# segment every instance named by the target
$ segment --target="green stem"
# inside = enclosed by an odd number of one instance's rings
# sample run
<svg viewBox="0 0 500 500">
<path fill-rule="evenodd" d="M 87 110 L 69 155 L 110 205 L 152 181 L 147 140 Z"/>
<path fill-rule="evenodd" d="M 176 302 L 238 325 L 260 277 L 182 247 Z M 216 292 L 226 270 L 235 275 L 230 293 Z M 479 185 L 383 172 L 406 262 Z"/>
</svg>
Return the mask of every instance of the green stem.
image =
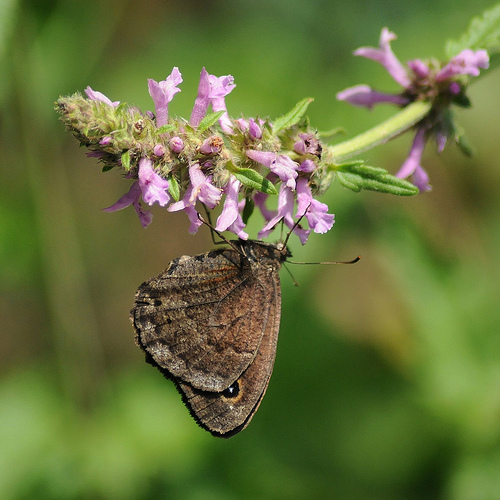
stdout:
<svg viewBox="0 0 500 500">
<path fill-rule="evenodd" d="M 425 117 L 429 112 L 431 108 L 431 103 L 427 102 L 419 101 L 409 105 L 397 114 L 384 122 L 365 132 L 349 140 L 328 148 L 328 153 L 332 158 L 335 163 L 340 163 L 348 159 L 385 142 L 408 130 Z"/>
</svg>

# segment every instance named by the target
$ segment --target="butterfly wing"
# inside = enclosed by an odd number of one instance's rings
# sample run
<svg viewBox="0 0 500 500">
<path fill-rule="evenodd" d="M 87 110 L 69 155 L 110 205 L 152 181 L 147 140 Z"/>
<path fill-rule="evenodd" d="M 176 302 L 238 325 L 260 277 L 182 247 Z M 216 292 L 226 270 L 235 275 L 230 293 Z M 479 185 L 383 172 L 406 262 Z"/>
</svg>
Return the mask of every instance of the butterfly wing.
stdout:
<svg viewBox="0 0 500 500">
<path fill-rule="evenodd" d="M 223 249 L 192 257 L 184 256 L 173 261 L 164 272 L 142 284 L 137 291 L 131 316 L 136 332 L 136 343 L 146 351 L 150 362 L 157 365 L 166 375 L 201 391 L 224 391 L 247 369 L 256 356 L 267 327 L 267 322 L 275 295 L 274 286 L 267 287 L 254 272 L 247 259 L 233 249 Z"/>
</svg>

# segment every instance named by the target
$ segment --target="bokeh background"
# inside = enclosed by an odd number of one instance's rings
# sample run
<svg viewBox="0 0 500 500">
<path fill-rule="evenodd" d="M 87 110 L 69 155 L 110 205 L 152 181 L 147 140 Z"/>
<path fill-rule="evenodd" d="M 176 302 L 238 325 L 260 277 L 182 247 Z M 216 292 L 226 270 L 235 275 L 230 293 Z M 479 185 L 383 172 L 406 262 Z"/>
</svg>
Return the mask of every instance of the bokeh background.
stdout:
<svg viewBox="0 0 500 500">
<path fill-rule="evenodd" d="M 348 260 L 361 253 L 363 259 L 354 266 L 289 266 L 300 287 L 283 271 L 283 316 L 275 369 L 266 398 L 248 429 L 227 441 L 214 438 L 194 424 L 171 383 L 143 361 L 128 318 L 136 287 L 180 255 L 204 252 L 213 247 L 207 230 L 189 236 L 187 217 L 155 208 L 153 224 L 144 231 L 132 209 L 110 214 L 99 211 L 118 199 L 130 186 L 116 170 L 104 174 L 60 123 L 52 105 L 59 96 L 81 91 L 88 85 L 114 99 L 152 110 L 146 78 L 163 79 L 178 65 L 185 80 L 170 107 L 170 113 L 189 117 L 203 65 L 214 75 L 233 74 L 237 87 L 226 100 L 230 115 L 279 117 L 305 96 L 316 98 L 307 114 L 320 131 L 342 126 L 349 138 L 390 116 L 395 110 L 384 106 L 370 112 L 335 101 L 336 91 L 363 82 L 389 92 L 398 88 L 378 64 L 350 55 L 360 45 L 376 45 L 383 25 L 400 35 L 393 47 L 400 59 L 444 57 L 444 42 L 463 33 L 471 18 L 493 4 L 482 0 L 361 1 L 242 1 L 0 0 L 0 148 L 2 160 L 0 179 L 0 498 L 5 499 L 428 499 L 500 499 L 500 217 L 499 73 L 492 71 L 469 89 L 474 108 L 457 113 L 477 154 L 469 160 L 451 146 L 438 156 L 431 144 L 423 157 L 434 190 L 415 198 L 401 198 L 369 192 L 353 193 L 335 184 L 323 199 L 337 216 L 334 228 L 327 235 L 312 235 L 306 247 L 290 242 L 297 261 Z M 406 136 L 364 155 L 371 163 L 395 173 L 406 156 L 412 137 Z"/>
</svg>

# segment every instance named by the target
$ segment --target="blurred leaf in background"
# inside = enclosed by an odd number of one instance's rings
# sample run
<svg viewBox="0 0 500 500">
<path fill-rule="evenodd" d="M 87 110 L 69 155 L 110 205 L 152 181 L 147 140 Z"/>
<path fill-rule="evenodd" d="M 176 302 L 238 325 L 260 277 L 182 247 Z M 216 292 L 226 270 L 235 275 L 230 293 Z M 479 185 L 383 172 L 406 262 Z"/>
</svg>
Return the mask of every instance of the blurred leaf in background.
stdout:
<svg viewBox="0 0 500 500">
<path fill-rule="evenodd" d="M 134 343 L 128 316 L 136 287 L 178 255 L 202 253 L 212 246 L 207 232 L 189 236 L 185 216 L 155 210 L 154 223 L 144 231 L 132 210 L 109 214 L 99 211 L 123 195 L 125 182 L 115 171 L 102 174 L 96 160 L 87 158 L 57 119 L 52 106 L 57 97 L 90 87 L 145 109 L 153 109 L 147 90 L 147 78 L 162 79 L 177 65 L 185 76 L 182 89 L 170 112 L 189 117 L 202 66 L 214 74 L 233 74 L 237 87 L 226 102 L 231 115 L 279 117 L 305 96 L 315 97 L 307 115 L 321 131 L 340 126 L 353 136 L 391 115 L 392 109 L 382 107 L 369 113 L 335 101 L 335 92 L 361 81 L 386 89 L 390 84 L 382 68 L 351 56 L 356 47 L 376 44 L 383 25 L 400 35 L 395 46 L 400 59 L 443 57 L 446 39 L 458 39 L 472 18 L 493 5 L 488 1 L 440 0 L 405 3 L 387 0 L 245 2 L 240 0 L 169 2 L 0 0 L 0 145 L 3 161 L 0 189 L 0 315 L 2 322 L 0 404 L 0 498 L 302 499 L 331 498 L 497 498 L 500 490 L 500 413 L 499 278 L 500 232 L 499 209 L 498 74 L 490 73 L 469 90 L 473 108 L 458 115 L 477 154 L 471 160 L 450 149 L 440 156 L 426 151 L 425 162 L 432 174 L 433 192 L 410 199 L 350 192 L 337 185 L 324 197 L 337 218 L 330 234 L 311 237 L 307 250 L 292 242 L 296 260 L 341 260 L 363 255 L 357 266 L 294 266 L 298 289 L 284 272 L 282 325 L 274 374 L 265 401 L 248 430 L 228 441 L 215 439 L 194 425 L 172 386 L 146 364 Z M 405 158 L 411 139 L 406 137 L 366 154 L 370 164 L 395 172 Z"/>
</svg>

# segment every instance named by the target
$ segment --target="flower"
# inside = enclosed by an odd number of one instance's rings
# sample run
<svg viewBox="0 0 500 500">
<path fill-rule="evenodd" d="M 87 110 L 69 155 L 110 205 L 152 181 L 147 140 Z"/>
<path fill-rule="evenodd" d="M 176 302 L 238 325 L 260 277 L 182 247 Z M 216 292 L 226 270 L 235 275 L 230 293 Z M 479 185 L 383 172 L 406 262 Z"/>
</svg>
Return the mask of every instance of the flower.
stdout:
<svg viewBox="0 0 500 500">
<path fill-rule="evenodd" d="M 296 219 L 305 216 L 311 229 L 316 233 L 325 233 L 331 229 L 334 223 L 334 214 L 327 214 L 328 206 L 325 204 L 314 199 L 306 178 L 300 178 L 297 182 L 297 210 Z"/>
<path fill-rule="evenodd" d="M 184 142 L 180 137 L 176 136 L 175 136 L 170 139 L 169 144 L 170 147 L 172 151 L 173 152 L 177 154 L 181 153 L 184 148 Z"/>
<path fill-rule="evenodd" d="M 235 88 L 234 79 L 231 75 L 217 77 L 213 75 L 209 75 L 205 68 L 203 68 L 200 77 L 198 92 L 189 122 L 192 127 L 197 127 L 206 114 L 209 104 L 214 112 L 224 111 L 223 115 L 219 118 L 219 123 L 223 131 L 228 134 L 233 134 L 232 123 L 228 115 L 225 103 L 225 97 Z"/>
<path fill-rule="evenodd" d="M 139 171 L 138 176 L 143 200 L 151 206 L 154 202 L 158 202 L 160 206 L 164 206 L 168 204 L 170 200 L 170 197 L 167 191 L 169 186 L 168 181 L 164 179 L 154 172 L 152 166 L 153 164 L 151 160 L 147 158 L 142 158 L 139 162 Z"/>
<path fill-rule="evenodd" d="M 225 201 L 221 215 L 217 218 L 216 230 L 221 232 L 228 230 L 234 233 L 241 239 L 247 240 L 249 236 L 243 229 L 245 226 L 240 213 L 239 194 L 239 190 L 241 183 L 232 175 L 224 190 L 225 194 Z"/>
<path fill-rule="evenodd" d="M 380 37 L 379 44 L 379 48 L 367 47 L 361 47 L 354 52 L 354 55 L 359 55 L 378 62 L 383 65 L 394 80 L 404 87 L 408 87 L 411 82 L 403 65 L 395 55 L 392 50 L 390 44 L 391 41 L 396 39 L 397 37 L 394 33 L 390 32 L 387 28 L 383 28 Z"/>
<path fill-rule="evenodd" d="M 202 204 L 209 211 L 223 204 L 215 226 L 216 231 L 230 231 L 243 240 L 250 238 L 246 230 L 246 217 L 250 216 L 255 206 L 259 208 L 265 220 L 258 237 L 268 236 L 280 221 L 298 235 L 304 245 L 311 231 L 324 232 L 332 227 L 334 218 L 325 204 L 314 199 L 312 194 L 322 192 L 328 177 L 317 132 L 312 130 L 307 120 L 282 128 L 279 133 L 274 130 L 273 124 L 259 118 L 229 119 L 224 98 L 236 87 L 232 75 L 215 76 L 202 69 L 196 97 L 188 124 L 182 119 L 169 118 L 169 104 L 178 92 L 183 77 L 176 66 L 164 81 L 148 80 L 148 89 L 154 103 L 155 113 L 142 111 L 137 108 L 119 104 L 88 87 L 86 91 L 88 98 L 78 96 L 73 101 L 61 100 L 59 107 L 67 122 L 84 144 L 92 150 L 88 155 L 97 158 L 104 164 L 103 171 L 118 167 L 125 171 L 126 177 L 133 180 L 128 192 L 104 211 L 113 212 L 132 205 L 138 214 L 141 223 L 145 228 L 152 220 L 152 213 L 143 209 L 141 205 L 157 203 L 171 212 L 184 211 L 190 220 L 190 232 L 195 233 L 203 222 L 198 212 Z M 200 126 L 210 106 L 214 113 L 220 114 L 218 131 L 211 126 Z M 268 209 L 266 204 L 271 192 L 278 193 L 276 210 Z M 84 123 L 80 123 L 75 117 L 82 107 L 86 110 Z M 88 100 L 102 101 L 102 107 L 88 106 Z M 306 227 L 301 227 L 302 218 Z M 97 119 L 91 113 L 98 114 Z"/>
<path fill-rule="evenodd" d="M 381 103 L 391 103 L 400 106 L 406 105 L 410 102 L 409 99 L 403 96 L 380 92 L 375 91 L 367 85 L 361 84 L 346 89 L 336 94 L 337 100 L 346 101 L 353 105 L 360 107 L 366 107 L 370 109 L 376 104 Z"/>
<path fill-rule="evenodd" d="M 211 178 L 203 173 L 198 163 L 189 166 L 189 171 L 190 183 L 182 200 L 172 204 L 167 209 L 172 212 L 184 210 L 188 216 L 191 222 L 190 233 L 195 233 L 202 223 L 195 208 L 197 200 L 206 205 L 208 208 L 213 209 L 220 201 L 222 194 L 221 190 L 212 185 Z"/>
<path fill-rule="evenodd" d="M 156 125 L 160 127 L 166 124 L 168 120 L 168 104 L 173 98 L 175 94 L 182 91 L 177 87 L 183 80 L 178 68 L 174 67 L 170 75 L 163 81 L 157 82 L 152 79 L 148 79 L 148 88 L 155 105 Z"/>
<path fill-rule="evenodd" d="M 209 97 L 213 111 L 215 112 L 224 111 L 223 115 L 219 119 L 219 123 L 223 131 L 228 134 L 232 134 L 233 132 L 232 124 L 228 115 L 225 103 L 225 96 L 227 95 L 235 88 L 234 79 L 231 75 L 217 77 L 213 75 L 209 75 L 210 89 Z"/>
<path fill-rule="evenodd" d="M 473 51 L 469 49 L 465 49 L 456 56 L 451 59 L 436 75 L 436 81 L 442 81 L 451 78 L 456 75 L 465 75 L 478 76 L 480 73 L 480 69 L 487 69 L 489 66 L 489 57 L 486 50 Z"/>
<path fill-rule="evenodd" d="M 413 175 L 414 183 L 418 188 L 420 192 L 428 191 L 432 189 L 428 183 L 429 179 L 428 175 L 420 164 L 421 159 L 426 143 L 426 130 L 423 128 L 419 128 L 416 134 L 409 154 L 407 158 L 396 175 L 398 177 L 403 179 Z"/>
<path fill-rule="evenodd" d="M 279 222 L 282 221 L 299 236 L 300 241 L 304 245 L 307 241 L 309 235 L 311 231 L 310 229 L 305 229 L 296 224 L 293 219 L 294 197 L 294 192 L 289 187 L 283 184 L 280 187 L 278 202 L 278 208 L 277 212 L 274 212 L 274 216 L 270 218 L 263 228 L 258 234 L 258 238 L 264 238 L 268 236 Z M 261 211 L 264 215 L 266 212 L 269 217 L 272 213 L 266 209 Z M 260 203 L 264 203 L 262 199 Z"/>
<path fill-rule="evenodd" d="M 151 223 L 152 219 L 152 215 L 150 211 L 143 210 L 139 202 L 139 199 L 141 195 L 141 189 L 137 180 L 131 186 L 128 192 L 119 199 L 119 200 L 109 207 L 102 209 L 103 211 L 108 212 L 114 212 L 125 208 L 131 205 L 133 205 L 136 212 L 139 217 L 141 225 L 145 228 Z"/>
<path fill-rule="evenodd" d="M 297 171 L 298 165 L 286 155 L 278 155 L 277 153 L 269 152 L 265 152 L 254 150 L 247 150 L 246 155 L 252 160 L 265 166 L 270 169 L 270 171 L 277 175 L 290 189 L 295 189 L 295 180 L 297 176 Z"/>
<path fill-rule="evenodd" d="M 420 163 L 425 144 L 431 132 L 435 136 L 439 152 L 444 148 L 448 136 L 453 133 L 453 125 L 443 117 L 452 103 L 460 104 L 464 102 L 464 93 L 465 82 L 459 78 L 465 75 L 478 76 L 481 69 L 486 69 L 489 65 L 489 57 L 487 51 L 466 49 L 462 51 L 445 64 L 440 65 L 435 61 L 424 62 L 418 59 L 408 61 L 406 67 L 400 62 L 391 49 L 390 42 L 397 37 L 385 27 L 380 36 L 379 48 L 363 47 L 356 50 L 354 54 L 374 60 L 383 65 L 394 80 L 404 88 L 400 94 L 392 94 L 377 92 L 367 85 L 358 85 L 345 89 L 337 94 L 337 99 L 346 101 L 354 105 L 370 108 L 379 103 L 389 103 L 399 106 L 405 106 L 417 100 L 430 100 L 433 104 L 432 112 L 416 126 L 416 134 L 408 157 L 395 176 L 402 178 L 413 176 L 414 183 L 421 192 L 431 190 L 427 174 Z"/>
</svg>

